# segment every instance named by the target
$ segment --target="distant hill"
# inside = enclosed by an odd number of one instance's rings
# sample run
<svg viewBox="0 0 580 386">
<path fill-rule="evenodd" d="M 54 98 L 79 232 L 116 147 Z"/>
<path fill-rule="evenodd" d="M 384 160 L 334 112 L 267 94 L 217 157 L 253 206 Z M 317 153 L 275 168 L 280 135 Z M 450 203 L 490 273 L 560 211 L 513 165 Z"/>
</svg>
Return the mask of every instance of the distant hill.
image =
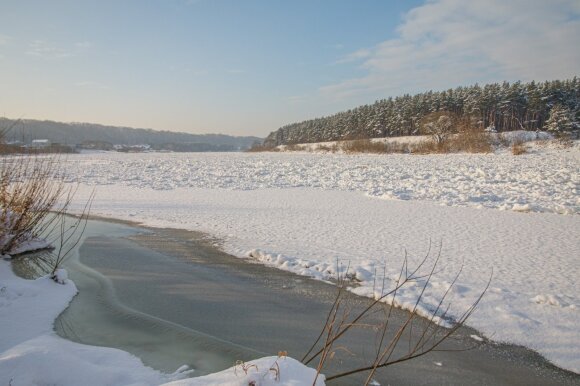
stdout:
<svg viewBox="0 0 580 386">
<path fill-rule="evenodd" d="M 511 83 L 506 82 L 455 88 L 444 91 L 427 91 L 423 93 L 379 100 L 372 104 L 361 106 L 329 116 L 286 125 L 269 134 L 262 145 L 267 148 L 279 145 L 358 139 L 405 136 L 422 134 L 422 121 L 427 115 L 437 112 L 445 112 L 471 122 L 475 127 L 497 131 L 532 130 L 544 129 L 549 123 L 561 125 L 563 130 L 577 133 L 580 128 L 580 78 L 574 77 L 574 79 L 524 83 L 519 82 Z"/>
<path fill-rule="evenodd" d="M 13 120 L 5 118 L 0 118 L 0 129 L 15 125 L 6 135 L 6 141 L 20 141 L 24 143 L 29 143 L 35 139 L 47 139 L 53 143 L 72 145 L 77 145 L 85 143 L 106 143 L 114 145 L 120 144 L 129 146 L 147 144 L 156 149 L 178 150 L 187 149 L 195 151 L 234 151 L 245 150 L 257 141 L 261 141 L 261 138 L 250 136 L 232 136 L 220 134 L 195 134 L 124 127 L 109 126 L 87 123 L 66 123 L 50 121 L 30 120 Z"/>
</svg>

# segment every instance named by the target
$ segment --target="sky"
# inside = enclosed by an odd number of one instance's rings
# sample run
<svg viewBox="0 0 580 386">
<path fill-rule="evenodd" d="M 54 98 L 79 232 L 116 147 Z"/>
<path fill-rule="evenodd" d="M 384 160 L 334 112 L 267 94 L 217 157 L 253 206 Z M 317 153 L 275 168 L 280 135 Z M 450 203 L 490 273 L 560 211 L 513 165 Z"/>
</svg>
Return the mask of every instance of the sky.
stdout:
<svg viewBox="0 0 580 386">
<path fill-rule="evenodd" d="M 564 79 L 580 75 L 580 0 L 433 0 L 427 1 L 355 0 L 0 0 L 0 117 L 94 123 L 187 132 L 264 136 L 286 124 L 331 114 L 387 97 L 430 90 L 442 90 L 476 83 Z"/>
</svg>

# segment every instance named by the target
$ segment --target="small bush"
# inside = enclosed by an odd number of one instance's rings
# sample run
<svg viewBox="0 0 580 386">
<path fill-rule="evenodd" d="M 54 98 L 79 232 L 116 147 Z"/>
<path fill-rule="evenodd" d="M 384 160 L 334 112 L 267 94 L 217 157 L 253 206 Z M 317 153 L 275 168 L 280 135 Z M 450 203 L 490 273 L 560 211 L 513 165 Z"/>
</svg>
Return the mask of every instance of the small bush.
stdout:
<svg viewBox="0 0 580 386">
<path fill-rule="evenodd" d="M 87 219 L 92 195 L 81 215 L 71 224 L 65 225 L 67 211 L 76 188 L 66 186 L 61 160 L 57 154 L 44 155 L 29 153 L 14 155 L 10 152 L 0 152 L 0 255 L 17 255 L 34 250 L 50 248 L 48 238 L 60 238 L 61 242 L 52 264 L 52 275 L 55 280 L 61 282 L 63 277 L 58 274 L 58 267 L 81 239 Z M 0 130 L 0 143 L 6 131 Z M 0 151 L 5 151 L 6 147 L 0 147 Z M 73 246 L 66 246 L 72 242 Z"/>
<path fill-rule="evenodd" d="M 289 144 L 284 147 L 284 151 L 303 151 L 305 150 L 305 146 L 296 144 Z"/>
<path fill-rule="evenodd" d="M 33 155 L 12 157 L 2 156 L 0 164 L 0 254 L 14 253 L 19 246 L 36 238 L 39 233 L 51 225 L 44 222 L 51 210 L 65 209 L 70 202 L 71 194 L 64 184 L 64 180 L 58 167 L 59 159 L 52 157 L 41 157 Z M 56 209 L 58 201 L 64 201 L 62 208 Z"/>
<path fill-rule="evenodd" d="M 490 135 L 481 130 L 475 129 L 468 129 L 460 132 L 449 140 L 449 147 L 451 151 L 473 153 L 489 153 L 493 151 Z"/>
<path fill-rule="evenodd" d="M 522 142 L 517 141 L 512 144 L 511 149 L 513 155 L 519 155 L 527 153 L 527 150 L 523 142 Z"/>
<path fill-rule="evenodd" d="M 417 144 L 413 147 L 412 152 L 418 154 L 435 154 L 450 153 L 449 141 L 439 142 L 432 140 L 422 142 Z"/>
<path fill-rule="evenodd" d="M 387 153 L 387 148 L 384 143 L 380 142 L 374 142 L 369 139 L 359 139 L 361 140 L 346 141 L 341 143 L 341 149 L 346 153 L 371 153 L 380 154 Z"/>
<path fill-rule="evenodd" d="M 407 143 L 391 142 L 386 142 L 374 141 L 370 139 L 361 139 L 357 140 L 340 142 L 338 145 L 339 149 L 346 153 L 361 153 L 380 154 L 403 153 L 410 153 L 411 151 L 410 147 Z"/>
<path fill-rule="evenodd" d="M 248 152 L 278 152 L 281 150 L 277 147 L 264 146 L 260 144 L 255 144 L 250 148 L 245 151 Z"/>
<path fill-rule="evenodd" d="M 316 148 L 317 151 L 328 152 L 332 153 L 336 153 L 338 151 L 338 147 L 335 143 L 331 146 L 324 144 L 326 145 L 318 145 Z"/>
</svg>

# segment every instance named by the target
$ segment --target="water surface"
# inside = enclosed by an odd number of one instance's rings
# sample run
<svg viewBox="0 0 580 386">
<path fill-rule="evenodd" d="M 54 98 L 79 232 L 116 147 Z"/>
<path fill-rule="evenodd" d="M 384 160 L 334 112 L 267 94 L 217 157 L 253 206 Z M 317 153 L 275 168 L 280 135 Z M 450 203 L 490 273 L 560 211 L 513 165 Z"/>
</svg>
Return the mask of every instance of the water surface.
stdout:
<svg viewBox="0 0 580 386">
<path fill-rule="evenodd" d="M 99 221 L 90 221 L 81 246 L 66 263 L 69 273 L 79 289 L 79 293 L 54 324 L 56 332 L 65 338 L 82 343 L 120 348 L 141 358 L 146 365 L 165 372 L 172 372 L 183 364 L 191 365 L 197 375 L 218 371 L 231 366 L 236 360 L 247 360 L 284 351 L 299 360 L 317 335 L 336 294 L 334 286 L 232 257 L 217 250 L 205 235 L 193 232 L 164 229 L 151 229 Z M 409 362 L 384 369 L 375 377 L 382 385 L 459 384 L 579 384 L 578 377 L 550 365 L 538 355 L 526 349 L 486 343 L 468 351 L 459 352 L 436 352 Z M 340 344 L 328 373 L 345 370 L 362 363 L 374 355 L 375 324 L 381 320 L 382 314 L 376 314 L 367 320 L 368 328 L 358 329 Z M 475 331 L 465 328 L 443 347 L 448 350 L 462 350 L 476 346 L 470 336 Z M 349 295 L 347 303 L 353 314 L 369 303 L 368 299 Z M 390 332 L 395 333 L 398 321 L 404 320 L 408 314 L 397 309 Z M 347 385 L 360 384 L 363 378 L 359 376 L 332 383 Z"/>
</svg>

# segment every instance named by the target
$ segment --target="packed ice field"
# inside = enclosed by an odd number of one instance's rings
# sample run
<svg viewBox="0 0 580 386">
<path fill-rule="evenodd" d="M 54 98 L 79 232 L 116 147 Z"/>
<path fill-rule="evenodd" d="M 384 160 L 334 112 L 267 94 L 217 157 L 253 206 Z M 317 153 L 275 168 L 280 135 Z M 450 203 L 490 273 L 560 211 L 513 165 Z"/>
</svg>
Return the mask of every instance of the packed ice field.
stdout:
<svg viewBox="0 0 580 386">
<path fill-rule="evenodd" d="M 531 145 L 527 154 L 516 156 L 506 151 L 489 154 L 407 155 L 353 155 L 322 153 L 89 153 L 67 156 L 65 169 L 71 184 L 80 183 L 72 210 L 80 213 L 91 194 L 96 193 L 90 214 L 133 221 L 156 227 L 170 227 L 206 232 L 219 247 L 236 256 L 322 280 L 332 280 L 340 272 L 352 278 L 351 292 L 375 298 L 394 286 L 406 255 L 411 269 L 429 254 L 426 270 L 439 254 L 440 260 L 417 312 L 426 315 L 435 308 L 459 271 L 460 277 L 450 293 L 450 316 L 459 317 L 477 298 L 493 274 L 490 288 L 466 324 L 477 329 L 483 337 L 533 348 L 557 366 L 580 373 L 580 288 L 576 280 L 580 275 L 580 193 L 580 145 L 564 149 Z M 51 354 L 53 379 L 63 384 L 75 384 L 75 375 L 62 370 L 62 363 L 75 357 L 78 373 L 94 374 L 95 385 L 106 377 L 116 384 L 158 384 L 188 376 L 187 372 L 163 375 L 146 368 L 128 354 L 103 348 L 82 349 L 50 334 L 48 322 L 34 330 L 14 348 L 0 346 L 0 367 L 30 366 L 48 352 L 67 352 L 67 358 Z M 394 301 L 403 308 L 411 309 L 425 282 L 420 280 L 400 289 Z M 242 384 L 228 370 L 217 377 L 185 381 L 179 384 Z M 279 384 L 288 384 L 310 376 L 309 370 L 288 359 L 290 379 Z M 55 310 L 62 309 L 75 291 L 68 288 L 55 297 Z M 0 306 L 21 306 L 10 299 Z M 5 324 L 23 326 L 7 319 Z M 16 291 L 25 284 L 15 282 Z M 264 364 L 277 358 L 263 358 Z M 48 312 L 47 319 L 57 317 Z M 448 318 L 437 322 L 450 323 Z M 33 377 L 24 370 L 19 373 Z"/>
</svg>

